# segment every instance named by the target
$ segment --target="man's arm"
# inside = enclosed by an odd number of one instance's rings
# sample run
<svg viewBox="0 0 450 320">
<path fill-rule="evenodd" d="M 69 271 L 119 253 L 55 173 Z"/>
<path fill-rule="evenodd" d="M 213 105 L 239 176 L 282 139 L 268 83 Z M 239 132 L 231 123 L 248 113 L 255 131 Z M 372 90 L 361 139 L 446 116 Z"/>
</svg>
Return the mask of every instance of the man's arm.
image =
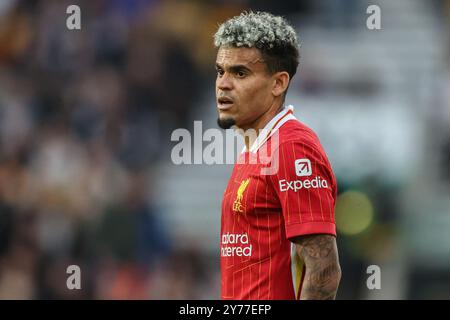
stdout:
<svg viewBox="0 0 450 320">
<path fill-rule="evenodd" d="M 304 300 L 316 299 L 315 300 L 335 299 L 341 276 L 341 271 L 339 263 L 336 241 L 335 237 L 331 235 L 321 234 L 308 235 L 297 237 L 292 240 L 296 245 L 296 252 L 305 265 L 306 269 L 300 298 Z"/>
</svg>

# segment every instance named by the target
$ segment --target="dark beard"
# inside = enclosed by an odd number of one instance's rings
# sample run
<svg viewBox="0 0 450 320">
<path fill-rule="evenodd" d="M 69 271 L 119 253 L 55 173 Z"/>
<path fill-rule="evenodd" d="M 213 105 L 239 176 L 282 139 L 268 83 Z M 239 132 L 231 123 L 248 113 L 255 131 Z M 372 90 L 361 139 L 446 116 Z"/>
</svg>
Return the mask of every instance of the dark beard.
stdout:
<svg viewBox="0 0 450 320">
<path fill-rule="evenodd" d="M 218 126 L 223 129 L 229 129 L 236 124 L 234 119 L 230 118 L 222 119 L 218 118 L 217 121 Z"/>
</svg>

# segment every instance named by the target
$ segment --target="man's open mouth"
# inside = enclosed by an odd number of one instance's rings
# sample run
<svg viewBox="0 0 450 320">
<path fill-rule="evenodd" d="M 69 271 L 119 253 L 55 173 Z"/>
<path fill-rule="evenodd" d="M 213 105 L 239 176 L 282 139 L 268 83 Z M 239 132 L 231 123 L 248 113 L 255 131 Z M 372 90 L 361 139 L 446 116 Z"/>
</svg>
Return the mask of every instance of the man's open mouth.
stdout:
<svg viewBox="0 0 450 320">
<path fill-rule="evenodd" d="M 221 97 L 217 99 L 218 103 L 218 108 L 221 110 L 227 109 L 231 107 L 233 104 L 233 100 L 227 97 Z"/>
</svg>

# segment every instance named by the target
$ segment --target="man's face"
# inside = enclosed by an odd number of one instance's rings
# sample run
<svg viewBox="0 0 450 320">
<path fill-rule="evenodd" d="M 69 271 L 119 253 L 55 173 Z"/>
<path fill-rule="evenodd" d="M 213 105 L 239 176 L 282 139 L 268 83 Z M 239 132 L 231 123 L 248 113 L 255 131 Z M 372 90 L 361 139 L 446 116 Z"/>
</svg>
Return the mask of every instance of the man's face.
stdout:
<svg viewBox="0 0 450 320">
<path fill-rule="evenodd" d="M 270 107 L 274 100 L 272 89 L 274 81 L 268 72 L 259 50 L 255 48 L 239 48 L 221 47 L 218 51 L 216 63 L 217 74 L 216 83 L 216 98 L 219 117 L 218 122 L 221 127 L 226 129 L 234 125 L 245 130 L 249 128 L 254 128 L 258 120 Z"/>
</svg>

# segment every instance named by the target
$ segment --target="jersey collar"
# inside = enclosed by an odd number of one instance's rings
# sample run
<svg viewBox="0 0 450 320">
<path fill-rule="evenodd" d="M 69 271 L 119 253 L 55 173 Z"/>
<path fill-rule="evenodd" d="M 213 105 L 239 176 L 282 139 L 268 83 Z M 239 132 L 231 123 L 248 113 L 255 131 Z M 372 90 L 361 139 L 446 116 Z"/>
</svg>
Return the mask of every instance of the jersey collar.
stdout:
<svg viewBox="0 0 450 320">
<path fill-rule="evenodd" d="M 294 107 L 291 105 L 285 107 L 273 118 L 272 118 L 260 132 L 257 138 L 250 148 L 249 152 L 255 153 L 282 125 L 288 121 L 297 118 L 293 115 Z M 246 146 L 243 147 L 242 153 L 247 151 Z"/>
</svg>

